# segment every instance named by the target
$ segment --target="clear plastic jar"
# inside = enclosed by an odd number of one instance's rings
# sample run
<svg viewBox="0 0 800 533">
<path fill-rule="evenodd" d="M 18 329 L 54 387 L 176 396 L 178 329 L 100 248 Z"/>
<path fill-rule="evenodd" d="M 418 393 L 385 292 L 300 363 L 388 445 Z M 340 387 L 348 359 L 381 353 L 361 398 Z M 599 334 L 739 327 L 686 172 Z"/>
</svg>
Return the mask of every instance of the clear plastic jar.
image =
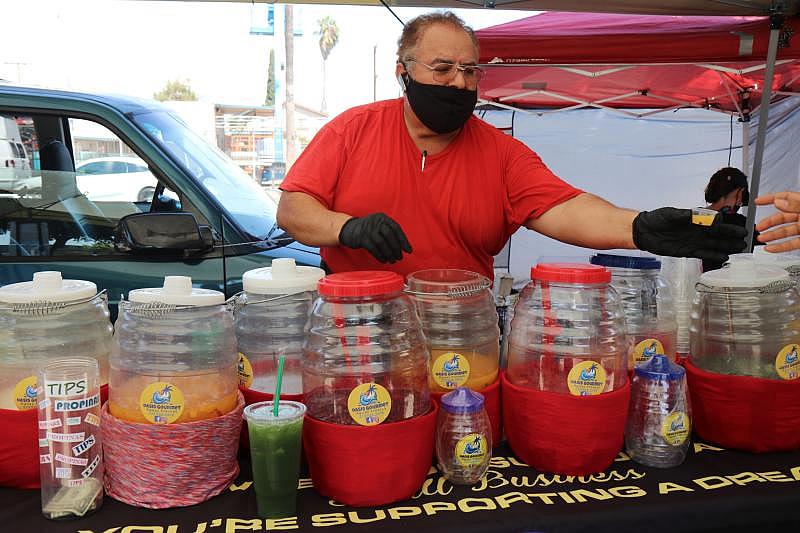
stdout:
<svg viewBox="0 0 800 533">
<path fill-rule="evenodd" d="M 372 425 L 406 419 L 428 413 L 430 406 L 428 349 L 413 302 L 403 292 L 403 278 L 393 272 L 370 271 L 331 274 L 319 282 L 319 295 L 312 309 L 311 324 L 303 360 L 303 380 L 305 399 L 309 416 L 328 422 L 347 425 Z"/>
<path fill-rule="evenodd" d="M 236 407 L 238 399 L 237 354 L 232 315 L 225 304 L 225 297 L 220 291 L 192 288 L 191 278 L 180 276 L 167 276 L 163 288 L 138 289 L 130 292 L 128 301 L 121 301 L 110 362 L 109 411 L 115 417 L 133 422 L 162 424 L 188 422 L 212 418 L 228 413 Z"/>
<path fill-rule="evenodd" d="M 33 281 L 13 284 L 0 288 L 0 409 L 25 410 L 36 408 L 37 369 L 53 359 L 67 357 L 90 357 L 99 362 L 101 385 L 108 382 L 108 357 L 111 349 L 112 331 L 105 292 L 98 294 L 95 284 L 87 281 L 62 279 L 61 273 L 56 271 L 34 272 Z"/>
<path fill-rule="evenodd" d="M 611 274 L 606 268 L 594 265 L 563 263 L 537 264 L 531 271 L 531 281 L 522 291 L 515 307 L 510 327 L 507 378 L 516 385 L 546 391 L 579 395 L 592 395 L 615 390 L 624 385 L 627 375 L 627 361 L 630 344 L 627 338 L 624 317 L 618 295 L 610 284 Z"/>
<path fill-rule="evenodd" d="M 675 315 L 675 307 L 669 286 L 660 275 L 661 262 L 650 256 L 629 256 L 606 254 L 596 254 L 591 259 L 591 263 L 605 267 L 611 271 L 612 278 L 611 285 L 619 295 L 625 318 L 627 332 L 632 344 L 628 362 L 629 369 L 633 369 L 635 365 L 648 361 L 654 354 L 664 354 L 674 361 L 677 326 Z"/>
<path fill-rule="evenodd" d="M 625 435 L 626 449 L 628 455 L 636 461 L 651 467 L 668 468 L 680 465 L 685 459 L 690 442 L 691 426 L 691 412 L 687 392 L 685 372 L 682 367 L 672 362 L 663 355 L 656 355 L 635 369 L 631 384 L 630 406 Z"/>
<path fill-rule="evenodd" d="M 297 395 L 302 394 L 302 353 L 308 327 L 308 320 L 311 308 L 316 296 L 316 284 L 325 275 L 322 269 L 306 266 L 297 266 L 292 258 L 273 259 L 272 266 L 248 271 L 243 274 L 243 292 L 238 296 L 235 317 L 235 329 L 239 353 L 238 372 L 240 386 L 266 393 L 273 393 L 279 357 L 283 355 L 285 359 L 282 389 L 283 394 Z"/>
<path fill-rule="evenodd" d="M 797 379 L 800 375 L 800 358 L 796 355 L 800 349 L 800 298 L 795 283 L 784 270 L 759 264 L 753 261 L 735 261 L 725 268 L 704 273 L 697 285 L 697 293 L 692 311 L 691 340 L 691 362 L 699 368 L 716 373 L 776 379 Z"/>
<path fill-rule="evenodd" d="M 497 379 L 499 364 L 499 331 L 497 311 L 491 289 L 491 282 L 485 277 L 470 271 L 451 269 L 432 269 L 413 272 L 407 279 L 407 292 L 414 300 L 422 325 L 430 353 L 431 376 L 429 381 L 431 392 L 446 392 L 462 386 L 477 390 L 487 387 Z"/>
<path fill-rule="evenodd" d="M 465 387 L 460 387 L 455 390 L 443 395 L 440 402 L 440 410 L 437 418 L 436 441 L 436 455 L 439 469 L 443 476 L 455 484 L 474 484 L 482 478 L 489 466 L 492 454 L 492 433 L 489 419 L 484 406 L 484 396 Z"/>
</svg>

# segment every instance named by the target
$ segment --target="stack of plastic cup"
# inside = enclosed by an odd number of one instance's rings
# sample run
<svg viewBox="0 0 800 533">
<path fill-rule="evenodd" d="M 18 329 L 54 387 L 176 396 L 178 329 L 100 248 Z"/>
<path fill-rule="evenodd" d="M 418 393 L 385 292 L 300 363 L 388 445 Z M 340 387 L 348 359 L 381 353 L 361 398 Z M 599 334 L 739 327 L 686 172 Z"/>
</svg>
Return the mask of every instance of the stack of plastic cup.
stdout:
<svg viewBox="0 0 800 533">
<path fill-rule="evenodd" d="M 675 318 L 677 325 L 676 345 L 675 349 L 678 360 L 685 359 L 689 353 L 690 338 L 689 331 L 691 323 L 691 310 L 696 291 L 695 286 L 702 272 L 702 263 L 700 259 L 688 258 L 661 257 L 662 267 L 662 277 L 670 284 L 675 308 Z"/>
</svg>

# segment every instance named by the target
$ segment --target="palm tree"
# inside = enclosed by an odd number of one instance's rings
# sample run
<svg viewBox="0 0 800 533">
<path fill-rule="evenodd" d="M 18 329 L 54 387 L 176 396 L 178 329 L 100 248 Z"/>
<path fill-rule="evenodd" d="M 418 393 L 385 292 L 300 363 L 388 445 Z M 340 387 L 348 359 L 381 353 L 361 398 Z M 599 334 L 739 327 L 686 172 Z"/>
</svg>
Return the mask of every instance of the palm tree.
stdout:
<svg viewBox="0 0 800 533">
<path fill-rule="evenodd" d="M 320 37 L 319 42 L 319 46 L 323 61 L 323 75 L 321 112 L 325 113 L 327 108 L 326 101 L 326 62 L 329 55 L 338 42 L 339 38 L 339 30 L 334 18 L 327 16 L 317 21 L 318 27 L 318 33 Z"/>
</svg>

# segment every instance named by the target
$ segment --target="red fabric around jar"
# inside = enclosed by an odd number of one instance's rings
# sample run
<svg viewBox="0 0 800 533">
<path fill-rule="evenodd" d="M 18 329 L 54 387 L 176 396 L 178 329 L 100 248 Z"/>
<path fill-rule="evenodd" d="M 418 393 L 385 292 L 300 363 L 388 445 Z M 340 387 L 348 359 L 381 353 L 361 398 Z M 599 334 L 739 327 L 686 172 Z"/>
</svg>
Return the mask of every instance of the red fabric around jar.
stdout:
<svg viewBox="0 0 800 533">
<path fill-rule="evenodd" d="M 230 413 L 210 419 L 178 424 L 143 424 L 118 419 L 108 412 L 108 408 L 105 404 L 101 414 L 105 471 L 105 489 L 107 494 L 129 505 L 158 509 L 194 505 L 207 500 L 225 490 L 239 473 L 237 451 L 245 400 L 239 395 L 237 407 Z"/>
<path fill-rule="evenodd" d="M 800 379 L 787 381 L 712 373 L 698 368 L 688 360 L 685 365 L 691 402 L 694 432 L 704 440 L 729 448 L 759 453 L 795 450 L 800 448 Z"/>
<path fill-rule="evenodd" d="M 0 409 L 0 433 L 3 437 L 0 441 L 0 486 L 4 486 L 25 489 L 38 489 L 40 485 L 39 451 L 38 440 L 38 409 L 32 409 L 21 411 Z M 108 397 L 108 386 L 104 384 L 101 388 L 101 402 L 105 402 Z"/>
<path fill-rule="evenodd" d="M 350 506 L 359 507 L 382 505 L 411 498 L 421 486 L 432 464 L 436 420 L 438 405 L 432 401 L 432 408 L 427 414 L 402 421 L 367 427 L 331 424 L 306 416 L 303 429 L 303 443 L 314 487 L 322 495 Z"/>
<path fill-rule="evenodd" d="M 477 391 L 484 396 L 485 403 L 484 404 L 491 424 L 493 445 L 498 445 L 502 439 L 502 411 L 500 375 L 493 383 L 481 390 Z M 438 404 L 442 396 L 448 393 L 432 392 L 430 397 Z"/>
<path fill-rule="evenodd" d="M 578 396 L 536 390 L 517 386 L 509 382 L 503 372 L 501 376 L 504 426 L 508 442 L 515 455 L 537 470 L 575 476 L 587 475 L 605 470 L 613 461 L 622 448 L 630 394 L 630 385 L 628 381 L 618 390 L 591 396 Z"/>
</svg>

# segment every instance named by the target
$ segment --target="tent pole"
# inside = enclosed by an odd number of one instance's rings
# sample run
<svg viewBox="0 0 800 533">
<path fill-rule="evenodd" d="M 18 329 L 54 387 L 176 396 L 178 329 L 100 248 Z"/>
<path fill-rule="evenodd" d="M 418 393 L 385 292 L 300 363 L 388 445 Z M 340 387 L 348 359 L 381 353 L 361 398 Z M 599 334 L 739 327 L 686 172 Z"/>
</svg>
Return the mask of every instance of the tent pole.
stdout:
<svg viewBox="0 0 800 533">
<path fill-rule="evenodd" d="M 770 17 L 771 27 L 767 57 L 767 61 L 761 99 L 755 151 L 753 162 L 750 190 L 751 202 L 758 198 L 764 149 L 768 120 L 773 77 L 776 58 L 779 34 L 783 25 L 784 18 L 782 14 L 774 14 Z M 756 209 L 749 206 L 746 220 L 747 238 L 747 245 L 746 250 L 750 250 L 753 244 L 753 237 Z"/>
<path fill-rule="evenodd" d="M 749 137 L 749 121 L 742 121 L 742 171 L 747 175 L 751 175 L 750 166 L 750 160 Z M 748 208 L 749 211 L 749 205 Z"/>
</svg>

